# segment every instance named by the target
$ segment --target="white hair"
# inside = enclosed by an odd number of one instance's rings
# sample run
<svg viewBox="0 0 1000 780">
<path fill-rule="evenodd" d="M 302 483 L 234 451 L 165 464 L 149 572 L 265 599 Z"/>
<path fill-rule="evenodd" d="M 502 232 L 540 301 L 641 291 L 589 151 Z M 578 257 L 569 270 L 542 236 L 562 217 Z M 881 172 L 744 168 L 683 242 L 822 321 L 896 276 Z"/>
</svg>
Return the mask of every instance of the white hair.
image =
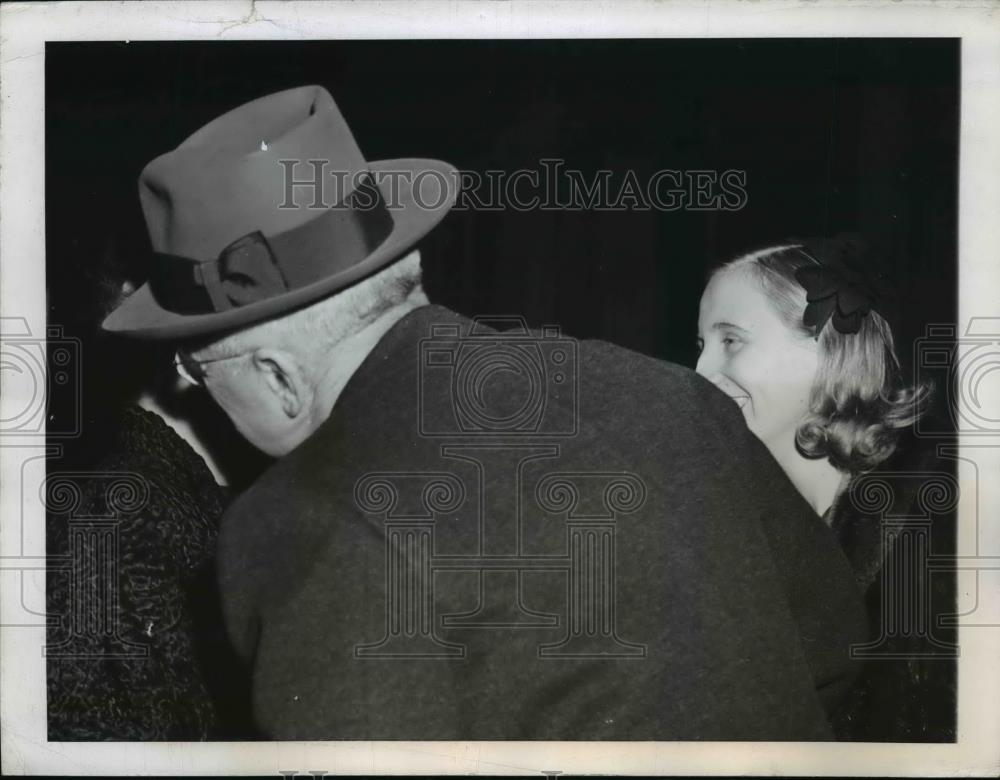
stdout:
<svg viewBox="0 0 1000 780">
<path fill-rule="evenodd" d="M 264 321 L 209 342 L 198 345 L 193 351 L 197 359 L 216 359 L 237 356 L 260 346 L 285 347 L 300 357 L 305 365 L 327 353 L 342 340 L 359 331 L 390 309 L 401 304 L 422 286 L 419 250 L 413 250 L 401 259 L 362 281 L 315 303 L 282 316 Z"/>
</svg>

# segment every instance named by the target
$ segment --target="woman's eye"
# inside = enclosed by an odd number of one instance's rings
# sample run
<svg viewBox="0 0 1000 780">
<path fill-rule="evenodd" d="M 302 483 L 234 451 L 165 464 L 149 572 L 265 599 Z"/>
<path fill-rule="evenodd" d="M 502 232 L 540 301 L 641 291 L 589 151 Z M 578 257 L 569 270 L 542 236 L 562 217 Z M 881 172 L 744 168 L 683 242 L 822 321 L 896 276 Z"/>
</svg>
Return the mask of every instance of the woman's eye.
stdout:
<svg viewBox="0 0 1000 780">
<path fill-rule="evenodd" d="M 734 351 L 742 346 L 743 342 L 739 337 L 730 334 L 723 337 L 722 342 L 727 351 Z"/>
</svg>

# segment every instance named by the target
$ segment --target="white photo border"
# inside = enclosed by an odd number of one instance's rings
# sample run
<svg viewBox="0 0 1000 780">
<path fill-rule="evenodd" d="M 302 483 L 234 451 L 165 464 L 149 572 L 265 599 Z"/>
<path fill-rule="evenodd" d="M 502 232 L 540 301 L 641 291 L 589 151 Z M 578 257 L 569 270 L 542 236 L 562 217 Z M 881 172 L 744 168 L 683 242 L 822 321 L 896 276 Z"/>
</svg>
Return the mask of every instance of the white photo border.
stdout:
<svg viewBox="0 0 1000 780">
<path fill-rule="evenodd" d="M 44 85 L 45 41 L 398 39 L 407 38 L 700 38 L 961 37 L 961 111 L 959 205 L 959 327 L 986 317 L 1000 327 L 1000 6 L 989 2 L 825 2 L 711 0 L 668 4 L 645 0 L 619 2 L 428 0 L 273 2 L 128 2 L 10 3 L 0 7 L 0 316 L 23 319 L 32 334 L 46 333 Z M 546 773 L 820 775 L 996 775 L 1000 768 L 1000 522 L 1000 436 L 960 439 L 961 458 L 975 465 L 972 478 L 959 474 L 964 499 L 959 507 L 959 555 L 995 562 L 960 576 L 959 599 L 977 598 L 976 619 L 960 626 L 958 742 L 954 744 L 591 742 L 426 742 L 50 743 L 46 742 L 45 628 L 17 626 L 11 615 L 27 601 L 44 604 L 44 509 L 36 492 L 17 492 L 24 460 L 45 452 L 43 432 L 37 439 L 0 442 L 0 594 L 0 669 L 0 746 L 3 774 L 275 774 L 281 771 L 382 774 L 507 774 Z M 1000 420 L 1000 383 L 992 382 L 980 400 Z M 7 411 L 21 401 L 3 394 L 0 404 Z M 26 536 L 36 539 L 26 553 Z"/>
</svg>

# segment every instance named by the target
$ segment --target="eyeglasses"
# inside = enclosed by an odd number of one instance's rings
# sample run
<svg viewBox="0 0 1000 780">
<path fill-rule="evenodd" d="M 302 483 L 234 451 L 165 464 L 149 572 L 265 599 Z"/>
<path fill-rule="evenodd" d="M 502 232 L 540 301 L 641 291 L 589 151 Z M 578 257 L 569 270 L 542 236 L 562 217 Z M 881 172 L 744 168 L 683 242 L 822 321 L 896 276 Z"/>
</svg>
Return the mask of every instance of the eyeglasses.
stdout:
<svg viewBox="0 0 1000 780">
<path fill-rule="evenodd" d="M 244 357 L 247 353 L 243 353 L 236 355 L 204 360 L 197 360 L 184 350 L 178 349 L 175 355 L 174 365 L 177 372 L 183 379 L 196 386 L 204 386 L 206 373 L 203 367 L 208 364 L 222 362 Z"/>
</svg>

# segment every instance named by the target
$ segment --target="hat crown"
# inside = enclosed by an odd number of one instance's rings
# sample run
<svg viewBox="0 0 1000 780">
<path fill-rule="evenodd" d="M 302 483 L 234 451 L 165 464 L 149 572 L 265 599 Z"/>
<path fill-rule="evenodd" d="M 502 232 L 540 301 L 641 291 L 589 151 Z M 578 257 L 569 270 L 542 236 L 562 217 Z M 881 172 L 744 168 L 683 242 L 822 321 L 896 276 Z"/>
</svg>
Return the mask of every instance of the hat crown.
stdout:
<svg viewBox="0 0 1000 780">
<path fill-rule="evenodd" d="M 198 129 L 176 148 L 147 164 L 139 179 L 140 198 L 153 250 L 207 262 L 238 237 L 257 231 L 269 235 L 292 229 L 321 215 L 330 204 L 341 202 L 350 191 L 355 175 L 369 168 L 330 93 L 320 86 L 304 86 L 269 95 L 235 108 Z M 319 179 L 316 188 L 294 184 Z"/>
</svg>

